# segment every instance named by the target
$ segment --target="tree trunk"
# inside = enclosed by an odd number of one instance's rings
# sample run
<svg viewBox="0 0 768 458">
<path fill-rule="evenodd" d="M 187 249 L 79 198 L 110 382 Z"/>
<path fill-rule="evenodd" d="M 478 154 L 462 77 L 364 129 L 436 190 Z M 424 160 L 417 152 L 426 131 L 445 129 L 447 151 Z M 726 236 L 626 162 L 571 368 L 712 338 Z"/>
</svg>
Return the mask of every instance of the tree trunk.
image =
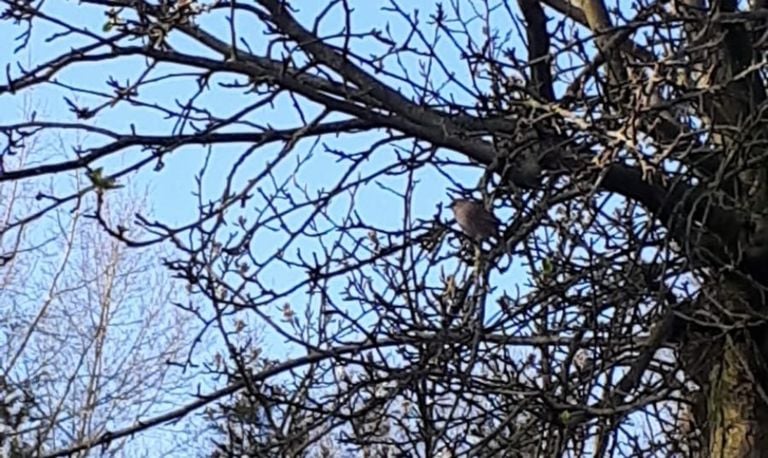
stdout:
<svg viewBox="0 0 768 458">
<path fill-rule="evenodd" d="M 744 299 L 746 287 L 739 282 L 727 281 L 710 290 L 711 294 L 704 293 L 710 305 L 708 312 L 713 313 L 719 311 L 719 324 L 736 328 L 723 333 L 714 328 L 710 333 L 693 338 L 684 346 L 682 356 L 687 370 L 702 387 L 698 408 L 695 415 L 700 424 L 706 444 L 703 448 L 706 452 L 703 456 L 714 458 L 768 457 L 768 404 L 764 389 L 765 371 L 759 338 L 764 331 L 757 331 L 736 327 L 734 316 L 745 316 L 748 311 Z"/>
<path fill-rule="evenodd" d="M 738 342 L 728 336 L 720 349 L 721 358 L 715 364 L 710 373 L 711 381 L 708 392 L 708 421 L 712 426 L 709 431 L 710 457 L 761 457 L 768 456 L 768 424 L 765 420 L 768 413 L 765 402 L 760 397 L 758 393 L 760 389 L 755 376 L 757 372 L 755 365 L 750 363 L 753 353 L 750 342 Z"/>
</svg>

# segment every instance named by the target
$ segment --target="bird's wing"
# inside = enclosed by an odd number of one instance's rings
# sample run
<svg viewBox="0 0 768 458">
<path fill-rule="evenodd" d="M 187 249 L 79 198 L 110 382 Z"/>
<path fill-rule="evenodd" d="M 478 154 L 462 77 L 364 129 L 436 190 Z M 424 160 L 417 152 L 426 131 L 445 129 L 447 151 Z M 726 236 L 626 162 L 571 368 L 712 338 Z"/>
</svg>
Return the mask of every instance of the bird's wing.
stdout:
<svg viewBox="0 0 768 458">
<path fill-rule="evenodd" d="M 481 206 L 482 210 L 480 213 L 482 219 L 497 226 L 501 225 L 500 224 L 500 220 L 491 212 L 483 207 L 482 208 Z"/>
</svg>

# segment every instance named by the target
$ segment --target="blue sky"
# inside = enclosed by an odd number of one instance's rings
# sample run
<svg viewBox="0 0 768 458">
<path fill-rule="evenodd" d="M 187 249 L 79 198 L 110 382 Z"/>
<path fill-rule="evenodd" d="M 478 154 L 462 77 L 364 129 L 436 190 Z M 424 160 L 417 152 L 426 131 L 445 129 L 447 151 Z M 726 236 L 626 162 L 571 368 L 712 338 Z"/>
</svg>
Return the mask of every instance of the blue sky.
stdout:
<svg viewBox="0 0 768 458">
<path fill-rule="evenodd" d="M 149 188 L 149 203 L 153 216 L 168 224 L 185 224 L 195 217 L 195 178 L 205 159 L 205 147 L 187 147 L 176 151 L 165 159 L 165 167 L 158 173 L 149 168 L 122 181 L 132 189 Z M 108 75 L 114 75 L 119 81 L 134 80 L 143 71 L 144 63 L 142 58 L 124 58 L 117 61 L 79 64 L 57 74 L 57 80 L 93 90 L 111 92 L 105 83 Z M 87 123 L 127 133 L 132 125 L 142 134 L 168 134 L 171 124 L 155 115 L 148 116 L 146 110 L 122 105 L 104 111 Z M 366 186 L 356 197 L 359 204 L 356 208 L 364 222 L 381 227 L 398 228 L 401 211 L 383 187 Z M 33 64 L 46 60 L 84 41 L 79 38 L 68 38 L 47 43 L 46 38 L 58 30 L 49 25 L 33 28 L 29 46 L 15 55 L 5 54 L 0 58 L 3 67 L 18 60 Z M 221 196 L 223 178 L 248 144 L 216 146 L 211 152 L 210 165 L 203 182 L 204 193 L 211 198 Z M 322 146 L 316 146 L 317 151 L 295 179 L 308 185 L 310 194 L 331 187 L 347 169 L 330 162 L 322 152 Z M 67 91 L 52 85 L 42 85 L 28 92 L 38 108 L 38 119 L 78 122 L 63 98 Z M 52 16 L 68 18 L 83 28 L 99 31 L 106 19 L 100 10 L 74 1 L 46 3 L 46 10 Z M 416 211 L 429 218 L 440 200 L 447 204 L 445 180 L 435 171 L 423 173 L 416 188 Z M 144 99 L 172 105 L 175 100 L 184 101 L 197 90 L 196 84 L 188 78 L 178 78 L 151 86 L 141 91 Z M 239 91 L 217 90 L 203 96 L 199 103 L 220 116 L 240 110 L 248 96 Z M 251 120 L 256 123 L 276 128 L 295 127 L 299 120 L 288 96 L 284 94 L 276 99 L 274 109 L 264 110 L 264 118 Z M 380 8 L 388 2 L 361 1 L 354 7 L 363 14 L 354 15 L 353 29 L 360 31 L 383 26 Z M 259 149 L 244 166 L 236 181 L 243 184 L 279 151 L 276 146 Z M 348 152 L 366 149 L 371 142 L 370 136 L 347 136 L 327 140 L 331 146 Z M 21 99 L 4 93 L 0 100 L 6 107 L 15 107 L 0 112 L 0 124 L 21 121 Z M 264 281 L 276 288 L 282 287 L 298 274 L 275 264 L 264 276 Z M 108 139 L 94 135 L 78 136 L 71 131 L 61 131 L 63 144 L 89 146 L 104 144 Z M 135 148 L 95 165 L 104 167 L 107 174 L 133 161 L 141 152 Z M 237 30 L 247 37 L 253 50 L 266 47 L 257 24 L 246 24 L 240 21 Z M 392 157 L 391 147 L 382 150 L 359 172 L 363 176 L 385 165 Z M 268 334 L 264 339 L 269 353 L 286 357 L 283 341 Z M 5 22 L 0 25 L 0 43 L 10 43 L 21 29 Z M 72 99 L 82 106 L 94 107 L 104 102 L 103 98 L 80 94 Z M 157 433 L 153 432 L 133 444 L 136 455 L 145 445 L 158 446 Z M 213 19 L 200 22 L 215 31 L 227 30 L 222 14 Z M 269 248 L 282 241 L 279 234 L 266 232 L 258 242 Z M 55 177 L 56 189 L 63 192 L 72 188 L 72 175 Z M 390 30 L 397 37 L 404 25 L 388 14 Z M 310 154 L 311 141 L 304 140 L 297 145 L 298 157 Z M 216 75 L 211 81 L 211 85 L 243 78 L 230 75 Z M 303 6 L 299 17 L 313 18 L 318 8 Z M 298 291 L 291 302 L 299 307 L 306 302 L 305 291 Z M 395 178 L 384 184 L 394 189 L 402 188 L 403 178 Z M 190 71 L 184 68 L 167 66 L 163 70 L 169 73 Z M 277 176 L 289 174 L 294 163 L 288 162 Z M 204 391 L 213 388 L 210 380 L 200 379 Z M 198 357 L 198 362 L 216 351 L 212 348 Z M 317 112 L 317 107 L 305 106 L 305 114 Z M 337 30 L 339 25 L 329 20 L 326 28 Z M 364 44 L 352 44 L 362 52 L 369 52 Z M 384 212 L 379 202 L 390 202 Z M 478 176 L 476 172 L 463 174 L 468 178 Z M 187 451 L 181 449 L 178 456 L 187 456 Z M 298 223 L 302 215 L 298 214 L 292 218 Z M 190 47 L 181 42 L 179 46 L 185 50 Z M 127 189 L 111 193 L 128 193 Z M 417 68 L 414 62 L 404 64 Z M 190 384 L 190 395 L 196 389 Z M 280 316 L 276 309 L 272 315 Z"/>
</svg>

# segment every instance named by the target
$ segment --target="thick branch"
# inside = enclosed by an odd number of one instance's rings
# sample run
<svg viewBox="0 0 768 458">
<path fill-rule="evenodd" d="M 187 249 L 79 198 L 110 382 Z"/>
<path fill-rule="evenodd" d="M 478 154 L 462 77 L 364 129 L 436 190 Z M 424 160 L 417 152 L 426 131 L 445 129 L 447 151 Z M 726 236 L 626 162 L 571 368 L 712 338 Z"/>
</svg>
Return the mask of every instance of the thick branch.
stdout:
<svg viewBox="0 0 768 458">
<path fill-rule="evenodd" d="M 326 65 L 338 72 L 345 78 L 370 94 L 389 109 L 395 113 L 415 122 L 428 122 L 436 126 L 444 125 L 443 117 L 433 111 L 424 109 L 418 105 L 412 103 L 396 91 L 390 88 L 369 75 L 363 70 L 359 68 L 341 54 L 322 42 L 313 34 L 300 25 L 289 13 L 284 3 L 277 0 L 258 0 L 258 2 L 270 12 L 271 16 L 264 18 L 273 22 L 285 33 L 295 41 L 299 46 L 319 63 Z"/>
<path fill-rule="evenodd" d="M 582 0 L 582 8 L 588 25 L 595 34 L 598 47 L 607 61 L 611 77 L 609 80 L 614 84 L 621 84 L 627 80 L 627 72 L 622 59 L 621 54 L 618 49 L 609 49 L 608 45 L 611 43 L 611 39 L 615 32 L 610 32 L 613 28 L 605 6 L 602 0 Z"/>
<path fill-rule="evenodd" d="M 573 4 L 573 2 L 566 0 L 542 0 L 543 3 L 567 17 L 589 28 L 589 24 L 585 13 L 581 9 Z M 632 41 L 624 41 L 620 47 L 621 51 L 627 53 L 642 62 L 647 63 L 657 61 L 653 54 L 642 48 Z"/>
<path fill-rule="evenodd" d="M 546 17 L 538 0 L 517 0 L 527 23 L 528 57 L 531 70 L 531 79 L 534 92 L 547 101 L 555 101 L 550 62 L 551 58 L 549 54 L 550 48 L 550 38 L 546 26 Z"/>
</svg>

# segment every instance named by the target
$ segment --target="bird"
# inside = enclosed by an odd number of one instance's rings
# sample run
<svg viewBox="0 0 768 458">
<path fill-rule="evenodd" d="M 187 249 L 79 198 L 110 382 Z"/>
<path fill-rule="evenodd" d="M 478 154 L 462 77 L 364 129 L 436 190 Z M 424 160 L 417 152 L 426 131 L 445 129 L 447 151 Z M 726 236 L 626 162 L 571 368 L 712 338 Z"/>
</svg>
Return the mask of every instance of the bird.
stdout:
<svg viewBox="0 0 768 458">
<path fill-rule="evenodd" d="M 528 130 L 517 135 L 515 139 L 505 137 L 494 139 L 495 145 L 498 152 L 498 156 L 502 166 L 501 173 L 504 178 L 511 180 L 514 185 L 526 189 L 537 189 L 541 183 L 542 168 L 539 158 L 546 144 L 552 140 L 541 139 L 536 131 Z"/>
<path fill-rule="evenodd" d="M 510 166 L 510 177 L 513 183 L 521 187 L 528 189 L 535 189 L 540 185 L 541 179 L 542 168 L 537 158 L 532 154 L 523 154 L 513 160 Z"/>
<path fill-rule="evenodd" d="M 453 201 L 450 206 L 453 212 L 455 218 L 463 232 L 468 236 L 478 242 L 485 240 L 491 237 L 498 237 L 499 220 L 478 201 L 460 198 Z"/>
</svg>

